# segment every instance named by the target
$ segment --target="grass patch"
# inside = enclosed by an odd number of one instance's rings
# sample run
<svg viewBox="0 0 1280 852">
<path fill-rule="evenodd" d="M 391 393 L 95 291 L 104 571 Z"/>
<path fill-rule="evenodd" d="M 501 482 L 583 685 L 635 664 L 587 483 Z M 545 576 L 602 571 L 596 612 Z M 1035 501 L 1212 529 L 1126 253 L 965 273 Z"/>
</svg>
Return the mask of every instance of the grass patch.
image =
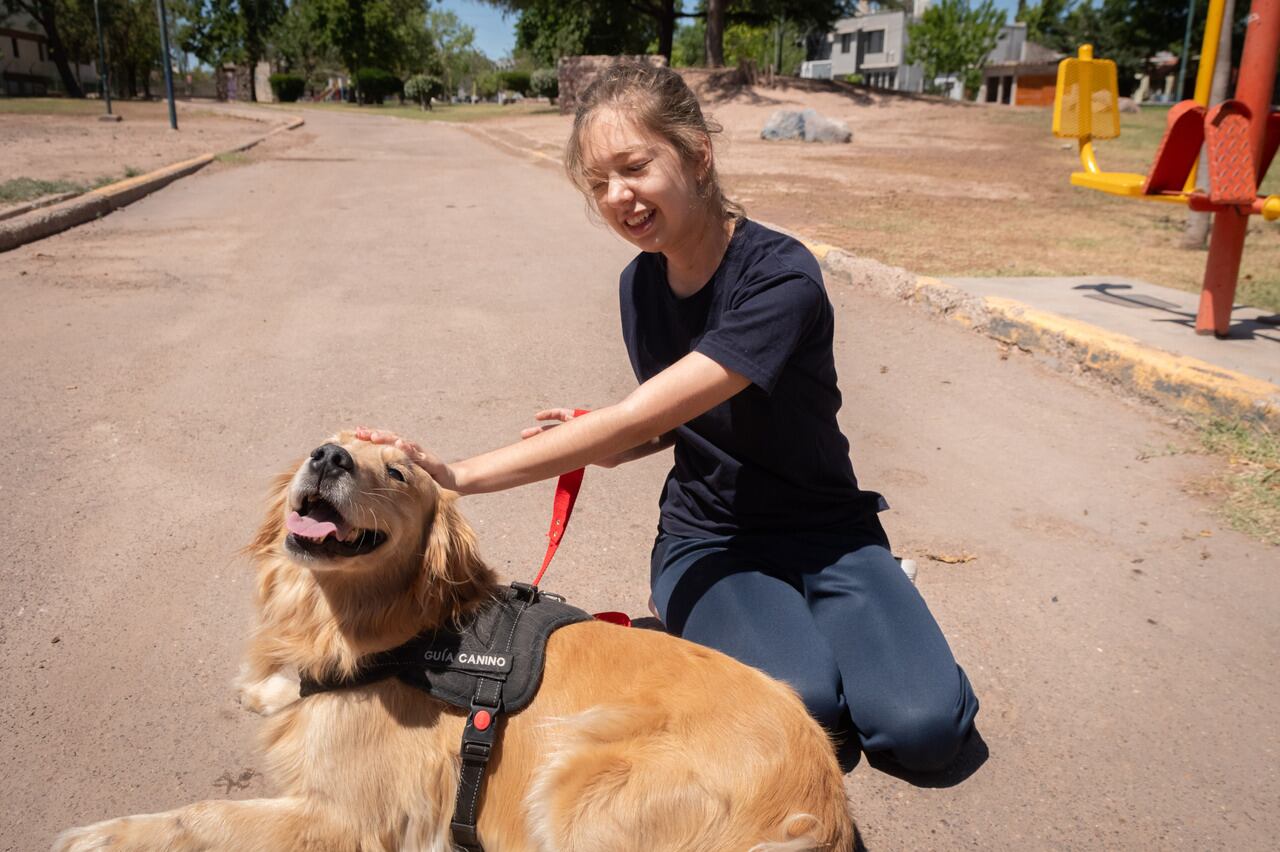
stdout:
<svg viewBox="0 0 1280 852">
<path fill-rule="evenodd" d="M 247 163 L 249 159 L 247 155 L 240 151 L 231 151 L 217 154 L 214 159 L 220 163 L 231 165 L 239 165 Z"/>
<path fill-rule="evenodd" d="M 1226 496 L 1221 510 L 1223 517 L 1232 528 L 1271 544 L 1280 546 L 1280 437 L 1262 425 L 1222 419 L 1213 419 L 1199 424 L 1199 440 L 1206 451 L 1225 457 L 1229 467 L 1217 477 L 1217 483 Z"/>
<path fill-rule="evenodd" d="M 88 182 L 79 182 L 63 180 L 46 180 L 23 177 L 9 180 L 0 184 L 0 204 L 16 204 L 41 198 L 46 196 L 69 192 L 81 193 L 106 186 L 122 179 L 115 175 L 101 175 Z M 133 167 L 125 167 L 124 178 L 136 177 L 144 172 L 140 169 Z"/>
<path fill-rule="evenodd" d="M 49 181 L 22 177 L 6 181 L 0 185 L 0 203 L 15 204 L 36 199 L 44 196 L 76 191 L 84 191 L 85 186 L 68 181 Z"/>
</svg>

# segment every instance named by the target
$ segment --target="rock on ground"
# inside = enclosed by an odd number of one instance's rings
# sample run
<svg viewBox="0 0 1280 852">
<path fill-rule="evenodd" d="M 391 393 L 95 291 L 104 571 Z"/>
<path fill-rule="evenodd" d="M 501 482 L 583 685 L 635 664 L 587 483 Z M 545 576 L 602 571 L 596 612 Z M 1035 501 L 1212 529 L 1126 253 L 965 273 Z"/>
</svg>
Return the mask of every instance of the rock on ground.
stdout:
<svg viewBox="0 0 1280 852">
<path fill-rule="evenodd" d="M 771 115 L 761 133 L 761 138 L 768 140 L 802 139 L 807 142 L 849 143 L 853 135 L 845 122 L 825 117 L 812 108 L 801 111 L 789 110 L 777 110 Z"/>
</svg>

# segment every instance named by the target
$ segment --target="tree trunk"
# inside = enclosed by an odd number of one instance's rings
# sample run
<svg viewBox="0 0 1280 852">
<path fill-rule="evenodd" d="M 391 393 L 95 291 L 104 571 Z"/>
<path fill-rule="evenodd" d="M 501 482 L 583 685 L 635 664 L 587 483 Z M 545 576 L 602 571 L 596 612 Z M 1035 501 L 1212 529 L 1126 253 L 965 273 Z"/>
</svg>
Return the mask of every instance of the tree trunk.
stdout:
<svg viewBox="0 0 1280 852">
<path fill-rule="evenodd" d="M 36 16 L 45 31 L 49 46 L 49 53 L 55 64 L 60 78 L 68 97 L 83 98 L 84 94 L 71 69 L 65 47 L 56 25 L 55 3 L 50 0 L 37 7 L 40 14 Z"/>
<path fill-rule="evenodd" d="M 724 67 L 723 43 L 725 0 L 707 0 L 706 7 L 707 13 L 706 20 L 705 37 L 704 41 L 707 67 Z"/>
<path fill-rule="evenodd" d="M 672 58 L 674 32 L 676 20 L 675 9 L 675 0 L 662 0 L 660 13 L 655 14 L 658 25 L 659 36 L 658 41 L 658 52 L 667 59 L 669 65 Z"/>
<path fill-rule="evenodd" d="M 1211 107 L 1227 99 L 1231 69 L 1232 25 L 1234 9 L 1234 0 L 1226 0 L 1223 13 L 1223 23 L 1215 65 L 1214 76 L 1209 101 Z M 1184 248 L 1205 250 L 1211 224 L 1211 213 L 1205 212 L 1189 211 L 1182 242 Z M 1209 187 L 1207 148 L 1202 146 L 1197 171 L 1196 189 L 1207 192 Z"/>
</svg>

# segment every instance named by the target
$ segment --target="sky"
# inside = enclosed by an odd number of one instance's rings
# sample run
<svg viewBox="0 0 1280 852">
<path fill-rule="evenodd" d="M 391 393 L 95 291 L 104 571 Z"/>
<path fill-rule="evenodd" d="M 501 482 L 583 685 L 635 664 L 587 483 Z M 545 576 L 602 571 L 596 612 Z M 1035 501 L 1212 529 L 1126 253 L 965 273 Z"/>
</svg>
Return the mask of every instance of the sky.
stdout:
<svg viewBox="0 0 1280 852">
<path fill-rule="evenodd" d="M 514 47 L 514 26 L 517 15 L 511 14 L 504 18 L 502 12 L 477 0 L 442 0 L 437 7 L 454 12 L 462 22 L 472 27 L 476 34 L 476 46 L 491 59 L 499 59 L 510 55 Z M 1017 6 L 1017 0 L 995 0 L 996 6 L 1006 10 L 1010 17 Z"/>
</svg>

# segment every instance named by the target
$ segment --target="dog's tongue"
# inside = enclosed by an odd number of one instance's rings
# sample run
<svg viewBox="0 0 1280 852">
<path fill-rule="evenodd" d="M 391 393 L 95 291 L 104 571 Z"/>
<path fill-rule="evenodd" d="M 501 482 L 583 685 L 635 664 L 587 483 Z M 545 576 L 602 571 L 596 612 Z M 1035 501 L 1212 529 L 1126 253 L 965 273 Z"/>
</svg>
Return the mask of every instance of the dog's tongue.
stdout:
<svg viewBox="0 0 1280 852">
<path fill-rule="evenodd" d="M 346 538 L 347 529 L 340 516 L 333 513 L 317 511 L 310 515 L 301 515 L 296 511 L 292 511 L 289 515 L 286 522 L 287 529 L 293 534 L 306 538 L 319 541 L 331 534 L 336 535 L 339 539 Z"/>
</svg>

